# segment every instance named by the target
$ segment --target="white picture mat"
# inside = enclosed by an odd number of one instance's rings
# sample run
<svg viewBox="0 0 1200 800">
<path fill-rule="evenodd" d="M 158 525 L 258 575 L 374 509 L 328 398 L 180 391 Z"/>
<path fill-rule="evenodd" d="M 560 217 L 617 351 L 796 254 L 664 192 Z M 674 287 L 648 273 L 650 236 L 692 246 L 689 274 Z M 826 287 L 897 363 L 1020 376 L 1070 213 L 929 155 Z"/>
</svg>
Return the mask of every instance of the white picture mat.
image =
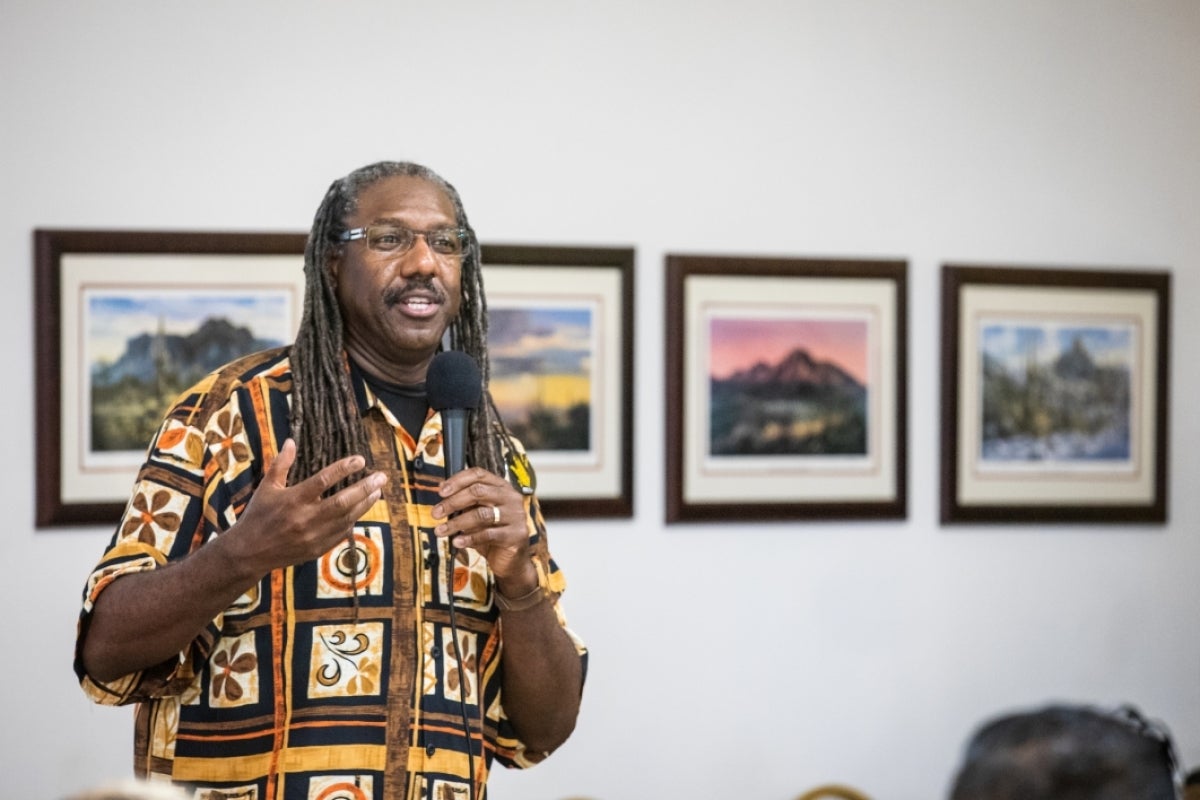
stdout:
<svg viewBox="0 0 1200 800">
<path fill-rule="evenodd" d="M 683 390 L 683 501 L 691 504 L 750 502 L 874 502 L 894 500 L 897 490 L 895 470 L 897 376 L 895 359 L 884 355 L 896 353 L 896 282 L 891 280 L 794 277 L 688 275 L 684 283 L 685 323 L 685 356 Z M 719 462 L 706 458 L 710 399 L 708 322 L 714 309 L 745 315 L 762 312 L 769 302 L 773 313 L 792 313 L 817 317 L 842 316 L 865 319 L 869 322 L 868 415 L 869 445 L 868 460 L 855 459 L 839 464 L 836 459 L 793 457 L 752 457 L 748 466 L 737 469 L 723 468 Z"/>
<path fill-rule="evenodd" d="M 290 338 L 294 338 L 302 311 L 304 284 L 302 255 L 111 254 L 63 253 L 60 270 L 61 348 L 60 438 L 61 496 L 62 503 L 123 502 L 130 490 L 145 452 L 90 457 L 87 435 L 88 403 L 88 348 L 84 310 L 88 292 L 127 289 L 132 293 L 159 290 L 193 290 L 199 293 L 218 291 L 254 293 L 285 292 L 292 300 Z"/>
<path fill-rule="evenodd" d="M 1089 288 L 968 285 L 959 288 L 958 434 L 959 450 L 957 461 L 958 503 L 963 506 L 1004 504 L 1015 505 L 1110 505 L 1153 502 L 1154 496 L 1154 459 L 1156 391 L 1154 372 L 1158 353 L 1156 297 L 1152 291 Z M 1134 349 L 1137 361 L 1131 376 L 1131 464 L 1105 471 L 1094 469 L 1072 471 L 1050 469 L 1039 472 L 1027 471 L 1020 474 L 981 467 L 979 453 L 981 439 L 980 338 L 981 322 L 999 316 L 1024 317 L 1077 322 L 1088 319 L 1134 324 L 1138 332 Z"/>
<path fill-rule="evenodd" d="M 537 476 L 537 495 L 545 499 L 564 498 L 606 498 L 621 495 L 621 400 L 624 377 L 620 336 L 622 329 L 621 288 L 622 274 L 620 269 L 595 266 L 580 267 L 567 265 L 528 267 L 488 263 L 483 267 L 483 274 L 489 308 L 573 307 L 586 306 L 593 312 L 593 341 L 590 410 L 593 449 L 587 454 L 564 454 L 551 451 L 530 451 L 530 458 Z"/>
</svg>

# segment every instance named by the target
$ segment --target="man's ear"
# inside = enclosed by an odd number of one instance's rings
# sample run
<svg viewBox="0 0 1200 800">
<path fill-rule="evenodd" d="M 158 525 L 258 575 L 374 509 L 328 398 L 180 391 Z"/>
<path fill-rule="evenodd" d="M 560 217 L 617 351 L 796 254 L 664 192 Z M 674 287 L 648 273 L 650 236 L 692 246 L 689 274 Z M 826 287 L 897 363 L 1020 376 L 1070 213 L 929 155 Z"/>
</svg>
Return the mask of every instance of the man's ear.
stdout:
<svg viewBox="0 0 1200 800">
<path fill-rule="evenodd" d="M 327 258 L 325 269 L 330 276 L 334 285 L 336 286 L 341 264 L 340 254 L 338 255 L 332 255 Z"/>
</svg>

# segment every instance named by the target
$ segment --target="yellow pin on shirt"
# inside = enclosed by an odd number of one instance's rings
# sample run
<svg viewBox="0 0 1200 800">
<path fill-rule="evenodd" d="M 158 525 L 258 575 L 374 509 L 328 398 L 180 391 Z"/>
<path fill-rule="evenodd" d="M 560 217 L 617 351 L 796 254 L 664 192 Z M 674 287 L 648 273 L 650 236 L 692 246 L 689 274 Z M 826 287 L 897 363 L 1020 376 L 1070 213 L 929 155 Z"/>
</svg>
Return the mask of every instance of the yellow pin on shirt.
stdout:
<svg viewBox="0 0 1200 800">
<path fill-rule="evenodd" d="M 532 495 L 536 488 L 536 476 L 529 460 L 525 453 L 509 449 L 506 459 L 508 476 L 514 487 L 520 490 L 523 495 Z"/>
</svg>

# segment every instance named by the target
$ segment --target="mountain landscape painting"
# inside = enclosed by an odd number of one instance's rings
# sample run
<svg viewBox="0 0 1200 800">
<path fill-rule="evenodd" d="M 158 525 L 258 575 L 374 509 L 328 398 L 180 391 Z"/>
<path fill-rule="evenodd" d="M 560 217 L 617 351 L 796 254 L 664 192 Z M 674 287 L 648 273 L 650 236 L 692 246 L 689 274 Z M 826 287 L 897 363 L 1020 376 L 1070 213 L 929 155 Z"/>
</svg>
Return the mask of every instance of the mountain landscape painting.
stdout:
<svg viewBox="0 0 1200 800">
<path fill-rule="evenodd" d="M 530 451 L 587 452 L 593 449 L 591 414 L 595 350 L 594 309 L 587 305 L 568 304 L 551 306 L 507 307 L 489 307 L 488 349 L 491 372 L 489 387 L 498 409 L 512 433 Z"/>
<path fill-rule="evenodd" d="M 981 326 L 981 432 L 980 453 L 983 464 L 1009 465 L 1057 463 L 1085 465 L 1089 463 L 1123 461 L 1131 458 L 1132 378 L 1135 368 L 1134 331 L 1132 325 L 1074 325 L 1046 323 L 991 321 Z"/>
<path fill-rule="evenodd" d="M 837 318 L 762 318 L 727 315 L 709 317 L 709 380 L 710 386 L 709 457 L 778 456 L 820 457 L 825 456 L 864 456 L 868 455 L 869 331 L 865 320 Z"/>
<path fill-rule="evenodd" d="M 144 449 L 159 426 L 166 408 L 183 392 L 212 370 L 239 356 L 287 342 L 294 328 L 294 311 L 290 295 L 283 291 L 253 292 L 197 292 L 186 290 L 119 291 L 92 289 L 84 299 L 86 387 L 90 423 L 85 439 L 93 456 Z"/>
</svg>

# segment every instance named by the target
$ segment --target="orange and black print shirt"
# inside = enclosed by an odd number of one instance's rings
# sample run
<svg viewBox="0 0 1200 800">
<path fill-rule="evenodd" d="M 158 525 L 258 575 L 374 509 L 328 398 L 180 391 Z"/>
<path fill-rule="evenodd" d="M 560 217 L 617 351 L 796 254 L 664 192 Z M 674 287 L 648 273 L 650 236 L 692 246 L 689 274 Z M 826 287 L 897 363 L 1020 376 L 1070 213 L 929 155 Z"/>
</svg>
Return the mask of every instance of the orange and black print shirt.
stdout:
<svg viewBox="0 0 1200 800">
<path fill-rule="evenodd" d="M 383 497 L 355 525 L 352 537 L 317 560 L 272 572 L 209 624 L 176 659 L 105 684 L 90 679 L 76 654 L 76 669 L 85 693 L 100 704 L 138 703 L 135 724 L 135 774 L 165 778 L 196 788 L 195 797 L 247 800 L 385 800 L 464 797 L 472 774 L 476 798 L 484 797 L 488 769 L 496 758 L 505 766 L 526 767 L 543 757 L 526 749 L 507 722 L 501 694 L 500 629 L 492 600 L 493 580 L 485 561 L 471 549 L 457 552 L 447 580 L 447 545 L 433 535 L 432 509 L 444 471 L 440 416 L 431 414 L 414 440 L 362 381 L 353 379 L 375 469 L 390 473 Z M 116 534 L 86 584 L 80 620 L 80 643 L 97 595 L 122 575 L 159 568 L 183 558 L 233 526 L 290 430 L 289 414 L 292 379 L 287 347 L 244 357 L 213 373 L 182 396 L 168 413 L 150 449 Z M 527 498 L 529 536 L 539 577 L 586 667 L 586 648 L 570 630 L 557 599 L 566 584 L 548 550 L 543 521 L 534 497 Z M 453 635 L 449 610 L 452 591 L 458 637 Z M 464 706 L 469 723 L 470 759 L 462 720 Z"/>
</svg>

